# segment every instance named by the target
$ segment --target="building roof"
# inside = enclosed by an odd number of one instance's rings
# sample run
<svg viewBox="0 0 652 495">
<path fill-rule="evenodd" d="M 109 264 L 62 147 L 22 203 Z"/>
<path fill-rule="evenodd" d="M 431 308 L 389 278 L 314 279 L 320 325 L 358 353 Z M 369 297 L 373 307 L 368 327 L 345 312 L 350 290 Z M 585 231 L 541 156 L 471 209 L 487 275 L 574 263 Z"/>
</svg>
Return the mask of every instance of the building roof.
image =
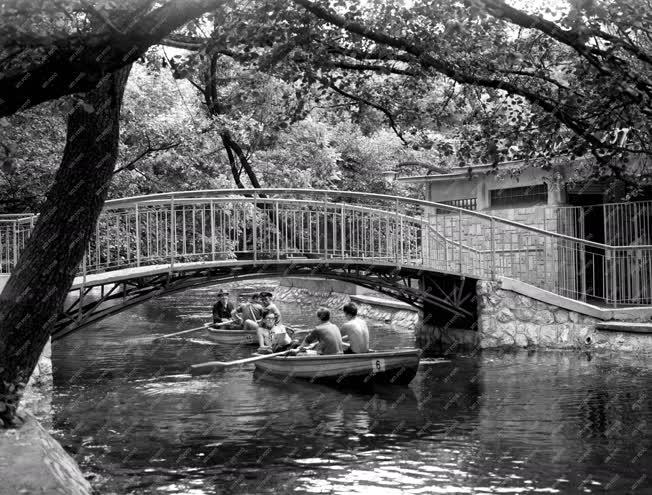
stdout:
<svg viewBox="0 0 652 495">
<path fill-rule="evenodd" d="M 497 164 L 486 164 L 463 167 L 457 167 L 451 168 L 448 172 L 444 173 L 433 174 L 417 176 L 409 176 L 397 177 L 396 180 L 400 182 L 410 183 L 429 182 L 452 180 L 460 178 L 467 178 L 470 172 L 473 174 L 478 173 L 489 172 L 496 169 L 503 169 L 511 167 L 520 167 L 524 165 L 532 166 L 532 163 L 525 160 L 517 160 L 513 161 L 501 162 Z"/>
</svg>

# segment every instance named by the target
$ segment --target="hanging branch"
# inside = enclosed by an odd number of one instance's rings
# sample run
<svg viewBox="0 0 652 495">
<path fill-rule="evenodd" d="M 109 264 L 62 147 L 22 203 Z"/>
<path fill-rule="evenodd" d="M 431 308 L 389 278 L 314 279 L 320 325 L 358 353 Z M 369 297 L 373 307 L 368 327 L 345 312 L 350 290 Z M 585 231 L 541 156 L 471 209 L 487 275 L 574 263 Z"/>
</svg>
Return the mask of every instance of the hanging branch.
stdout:
<svg viewBox="0 0 652 495">
<path fill-rule="evenodd" d="M 397 126 L 392 113 L 382 106 L 371 101 L 343 90 L 333 83 L 332 81 L 322 80 L 322 82 L 339 94 L 347 98 L 354 100 L 381 111 L 388 119 L 390 125 L 396 134 L 400 139 L 407 147 L 409 144 L 404 138 Z"/>
<path fill-rule="evenodd" d="M 170 150 L 177 147 L 181 145 L 181 141 L 176 143 L 171 143 L 165 144 L 158 146 L 152 146 L 150 142 L 145 150 L 144 150 L 137 156 L 125 165 L 118 168 L 114 170 L 113 175 L 115 175 L 124 170 L 129 169 L 134 169 L 134 165 L 141 160 L 147 156 L 157 152 Z"/>
</svg>

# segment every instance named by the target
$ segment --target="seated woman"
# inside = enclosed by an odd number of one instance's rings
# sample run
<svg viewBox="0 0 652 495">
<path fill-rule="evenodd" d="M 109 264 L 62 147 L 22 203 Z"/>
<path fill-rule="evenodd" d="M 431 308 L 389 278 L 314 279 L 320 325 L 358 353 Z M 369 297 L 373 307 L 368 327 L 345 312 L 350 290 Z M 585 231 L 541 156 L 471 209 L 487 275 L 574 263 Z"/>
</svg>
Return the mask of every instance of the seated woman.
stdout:
<svg viewBox="0 0 652 495">
<path fill-rule="evenodd" d="M 259 328 L 259 337 L 262 338 L 262 344 L 258 350 L 259 353 L 281 352 L 292 348 L 294 343 L 288 334 L 284 326 L 276 323 L 276 315 L 273 313 L 268 313 L 263 319 Z"/>
</svg>

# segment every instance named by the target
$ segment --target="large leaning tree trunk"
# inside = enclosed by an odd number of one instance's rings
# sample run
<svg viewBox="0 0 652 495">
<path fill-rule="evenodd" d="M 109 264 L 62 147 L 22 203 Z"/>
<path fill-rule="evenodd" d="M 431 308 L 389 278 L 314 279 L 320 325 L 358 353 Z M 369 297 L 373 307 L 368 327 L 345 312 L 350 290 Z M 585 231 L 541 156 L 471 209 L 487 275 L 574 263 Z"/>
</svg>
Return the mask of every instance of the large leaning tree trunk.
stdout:
<svg viewBox="0 0 652 495">
<path fill-rule="evenodd" d="M 68 119 L 67 140 L 60 166 L 31 236 L 0 298 L 0 426 L 9 427 L 20 423 L 16 411 L 24 388 L 38 361 L 40 354 L 50 335 L 52 325 L 60 312 L 65 298 L 77 272 L 105 201 L 118 153 L 119 117 L 124 90 L 131 65 L 105 77 L 94 90 L 86 94 L 83 103 L 77 106 Z"/>
</svg>

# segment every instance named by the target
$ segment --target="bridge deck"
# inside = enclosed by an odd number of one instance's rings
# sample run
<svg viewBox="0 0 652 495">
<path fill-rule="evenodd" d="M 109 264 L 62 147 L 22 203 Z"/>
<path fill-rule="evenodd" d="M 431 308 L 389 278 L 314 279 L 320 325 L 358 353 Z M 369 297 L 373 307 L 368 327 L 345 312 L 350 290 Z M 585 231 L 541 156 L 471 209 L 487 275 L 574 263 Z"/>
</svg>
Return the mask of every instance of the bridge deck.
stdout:
<svg viewBox="0 0 652 495">
<path fill-rule="evenodd" d="M 166 264 L 151 265 L 118 269 L 106 272 L 96 273 L 75 277 L 71 290 L 75 290 L 109 284 L 116 284 L 154 275 L 175 274 L 205 269 L 231 267 L 236 272 L 245 265 L 249 268 L 259 266 L 262 273 L 272 266 L 284 267 L 293 266 L 328 266 L 347 267 L 364 265 L 375 266 L 383 266 L 393 270 L 403 267 L 428 272 L 460 275 L 456 271 L 435 270 L 421 265 L 419 260 L 415 259 L 413 263 L 404 263 L 398 267 L 394 259 L 382 258 L 366 258 L 356 258 L 306 259 L 254 260 L 229 260 L 176 263 L 174 265 Z"/>
</svg>

